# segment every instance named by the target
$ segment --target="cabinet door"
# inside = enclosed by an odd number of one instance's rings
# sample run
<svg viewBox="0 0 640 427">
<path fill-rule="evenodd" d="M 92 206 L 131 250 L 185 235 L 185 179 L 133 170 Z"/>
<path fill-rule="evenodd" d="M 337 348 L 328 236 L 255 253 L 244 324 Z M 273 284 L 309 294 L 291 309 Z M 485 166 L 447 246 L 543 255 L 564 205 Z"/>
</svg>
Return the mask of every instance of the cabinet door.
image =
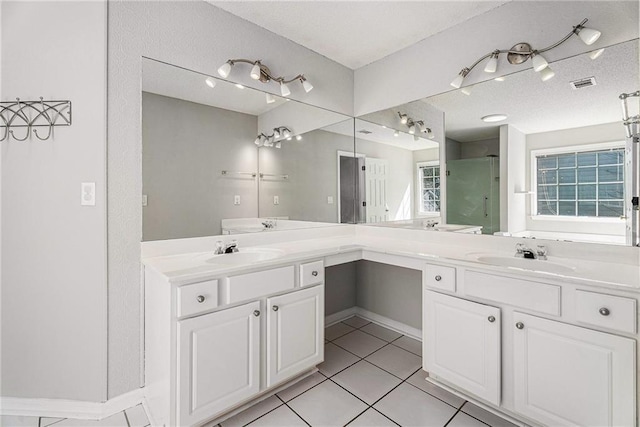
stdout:
<svg viewBox="0 0 640 427">
<path fill-rule="evenodd" d="M 562 426 L 633 426 L 635 422 L 635 340 L 519 313 L 514 313 L 514 358 L 515 410 L 545 425 Z"/>
<path fill-rule="evenodd" d="M 267 299 L 267 388 L 312 367 L 323 361 L 324 339 L 324 285 L 310 288 Z"/>
<path fill-rule="evenodd" d="M 499 405 L 501 396 L 500 309 L 429 291 L 423 291 L 423 340 L 424 368 L 432 376 L 438 377 L 491 403 Z"/>
<path fill-rule="evenodd" d="M 260 302 L 248 304 L 178 322 L 177 336 L 178 340 L 177 359 L 178 372 L 177 383 L 177 425 L 192 425 L 214 416 L 259 391 L 260 347 Z"/>
</svg>

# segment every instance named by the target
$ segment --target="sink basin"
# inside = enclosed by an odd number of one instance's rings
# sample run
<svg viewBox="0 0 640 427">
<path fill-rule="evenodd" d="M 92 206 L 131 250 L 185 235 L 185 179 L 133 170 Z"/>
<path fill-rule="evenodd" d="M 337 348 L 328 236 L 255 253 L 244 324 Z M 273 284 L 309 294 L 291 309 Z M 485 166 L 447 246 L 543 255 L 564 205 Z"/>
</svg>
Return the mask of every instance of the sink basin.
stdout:
<svg viewBox="0 0 640 427">
<path fill-rule="evenodd" d="M 283 256 L 285 252 L 279 249 L 265 248 L 240 248 L 239 252 L 227 254 L 211 255 L 212 254 L 198 255 L 197 260 L 200 261 L 211 264 L 226 265 L 234 265 L 247 264 L 270 260 Z"/>
<path fill-rule="evenodd" d="M 574 271 L 575 267 L 565 265 L 546 260 L 529 259 L 514 257 L 486 255 L 479 255 L 474 257 L 479 262 L 498 266 L 522 269 L 534 271 L 545 272 L 559 274 L 566 274 Z"/>
</svg>

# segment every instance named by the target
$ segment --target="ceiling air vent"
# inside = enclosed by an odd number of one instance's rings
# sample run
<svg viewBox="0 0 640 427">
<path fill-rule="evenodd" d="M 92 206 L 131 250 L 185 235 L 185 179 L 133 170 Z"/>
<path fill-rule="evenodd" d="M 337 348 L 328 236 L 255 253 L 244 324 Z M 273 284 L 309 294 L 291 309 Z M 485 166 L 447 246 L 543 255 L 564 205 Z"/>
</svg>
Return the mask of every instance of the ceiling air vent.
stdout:
<svg viewBox="0 0 640 427">
<path fill-rule="evenodd" d="M 586 78 L 570 82 L 570 86 L 575 90 L 584 88 L 597 85 L 596 84 L 596 82 L 595 77 L 588 77 L 590 78 Z"/>
<path fill-rule="evenodd" d="M 373 132 L 363 129 L 361 130 L 359 130 L 356 132 L 367 135 L 372 133 Z"/>
</svg>

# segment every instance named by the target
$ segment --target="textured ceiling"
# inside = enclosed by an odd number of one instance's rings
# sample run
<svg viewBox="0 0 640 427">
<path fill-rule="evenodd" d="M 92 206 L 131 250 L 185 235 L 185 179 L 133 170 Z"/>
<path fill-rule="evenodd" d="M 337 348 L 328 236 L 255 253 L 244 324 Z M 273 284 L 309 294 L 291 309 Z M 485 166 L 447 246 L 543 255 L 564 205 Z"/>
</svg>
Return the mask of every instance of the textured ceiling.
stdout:
<svg viewBox="0 0 640 427">
<path fill-rule="evenodd" d="M 502 82 L 491 80 L 471 86 L 471 95 L 465 95 L 459 89 L 422 100 L 445 112 L 446 137 L 462 142 L 498 137 L 500 125 L 510 124 L 526 134 L 559 130 L 620 121 L 622 115 L 618 94 L 625 92 L 632 92 L 640 88 L 638 69 L 638 38 L 631 41 L 608 47 L 600 57 L 594 60 L 585 54 L 551 63 L 550 67 L 555 71 L 555 77 L 543 83 L 527 63 L 527 69 L 510 75 Z M 575 91 L 568 82 L 594 76 L 598 84 Z M 497 113 L 508 114 L 506 121 L 495 123 L 483 123 L 480 117 Z"/>
<path fill-rule="evenodd" d="M 236 1 L 208 1 L 209 3 L 312 50 L 351 69 L 356 69 L 373 62 L 437 33 L 508 2 L 504 1 Z"/>
</svg>

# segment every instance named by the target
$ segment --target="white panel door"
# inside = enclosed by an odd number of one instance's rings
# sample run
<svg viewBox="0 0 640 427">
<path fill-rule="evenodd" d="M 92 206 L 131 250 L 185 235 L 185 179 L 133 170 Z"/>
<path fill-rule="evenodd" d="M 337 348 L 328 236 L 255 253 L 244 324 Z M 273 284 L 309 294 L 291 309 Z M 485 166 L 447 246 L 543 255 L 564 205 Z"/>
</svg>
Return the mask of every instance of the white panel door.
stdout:
<svg viewBox="0 0 640 427">
<path fill-rule="evenodd" d="M 425 290 L 423 294 L 423 340 L 424 368 L 432 376 L 438 377 L 489 402 L 499 405 L 501 397 L 501 357 L 500 310 L 497 308 Z"/>
<path fill-rule="evenodd" d="M 322 362 L 324 355 L 324 285 L 310 288 L 267 299 L 267 387 L 274 385 Z"/>
<path fill-rule="evenodd" d="M 259 391 L 260 347 L 260 302 L 248 304 L 185 320 L 178 322 L 178 357 L 177 400 L 178 416 L 176 421 L 177 425 L 192 425 L 214 416 L 255 394 Z"/>
<path fill-rule="evenodd" d="M 366 223 L 388 221 L 387 196 L 387 185 L 388 161 L 383 159 L 367 158 L 365 160 L 366 194 Z"/>
<path fill-rule="evenodd" d="M 635 426 L 635 340 L 515 312 L 513 329 L 514 337 L 514 363 L 515 407 L 516 411 L 545 425 L 562 426 Z"/>
</svg>

